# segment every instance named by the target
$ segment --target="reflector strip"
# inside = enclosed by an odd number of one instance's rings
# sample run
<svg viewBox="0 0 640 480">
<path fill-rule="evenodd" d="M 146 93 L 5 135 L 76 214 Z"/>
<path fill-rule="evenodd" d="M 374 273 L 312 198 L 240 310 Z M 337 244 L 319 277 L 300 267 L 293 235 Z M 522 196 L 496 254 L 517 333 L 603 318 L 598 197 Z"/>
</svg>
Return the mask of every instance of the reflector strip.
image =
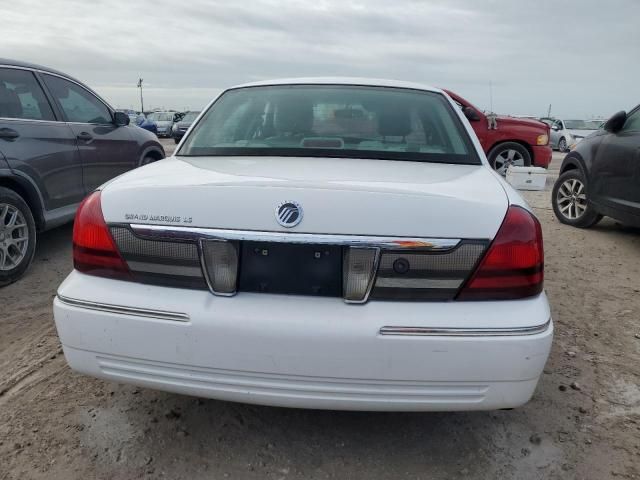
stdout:
<svg viewBox="0 0 640 480">
<path fill-rule="evenodd" d="M 121 254 L 132 273 L 134 279 L 138 282 L 183 288 L 207 289 L 196 244 L 183 242 L 176 242 L 142 239 L 136 236 L 129 228 L 122 226 L 111 226 L 110 230 Z"/>
<path fill-rule="evenodd" d="M 386 278 L 380 277 L 376 282 L 376 287 L 389 288 L 400 288 L 423 289 L 456 289 L 461 285 L 465 278 L 453 279 L 425 278 Z"/>
<path fill-rule="evenodd" d="M 428 250 L 397 251 L 382 251 L 377 277 L 371 295 L 371 299 L 402 300 L 422 300 L 439 301 L 452 300 L 459 289 L 470 275 L 484 252 L 488 242 L 479 240 L 463 240 L 457 247 L 445 252 L 432 252 Z"/>
</svg>

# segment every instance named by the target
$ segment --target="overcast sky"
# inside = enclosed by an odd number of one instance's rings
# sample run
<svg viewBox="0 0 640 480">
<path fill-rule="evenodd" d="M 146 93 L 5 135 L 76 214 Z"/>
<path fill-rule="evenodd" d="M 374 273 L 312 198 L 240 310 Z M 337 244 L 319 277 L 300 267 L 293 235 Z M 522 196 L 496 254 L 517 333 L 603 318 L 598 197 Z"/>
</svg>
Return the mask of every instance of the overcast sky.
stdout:
<svg viewBox="0 0 640 480">
<path fill-rule="evenodd" d="M 607 116 L 620 109 L 628 109 L 640 102 L 640 0 L 517 1 L 463 0 L 440 2 L 404 0 L 320 0 L 304 1 L 270 0 L 233 1 L 185 0 L 103 0 L 0 0 L 0 57 L 24 60 L 57 68 L 87 83 L 116 107 L 139 108 L 137 78 L 144 78 L 145 107 L 201 109 L 224 87 L 255 80 L 291 76 L 361 76 L 415 81 L 452 89 L 482 109 L 490 108 L 490 81 L 493 86 L 493 109 L 500 113 L 543 115 L 552 103 L 552 113 L 561 116 Z"/>
</svg>

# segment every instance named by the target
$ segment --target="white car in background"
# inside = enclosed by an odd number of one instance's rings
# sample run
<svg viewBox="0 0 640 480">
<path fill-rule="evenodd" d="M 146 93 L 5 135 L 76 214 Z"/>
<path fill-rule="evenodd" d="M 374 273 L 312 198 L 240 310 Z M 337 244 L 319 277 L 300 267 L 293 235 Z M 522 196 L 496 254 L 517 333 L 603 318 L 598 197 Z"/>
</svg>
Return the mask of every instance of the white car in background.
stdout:
<svg viewBox="0 0 640 480">
<path fill-rule="evenodd" d="M 603 120 L 566 120 L 551 118 L 541 118 L 541 120 L 550 126 L 550 145 L 561 152 L 566 152 L 573 148 L 585 137 L 599 130 L 604 122 Z"/>
<path fill-rule="evenodd" d="M 543 248 L 540 224 L 520 196 L 490 168 L 477 138 L 461 111 L 443 91 L 417 84 L 390 81 L 334 78 L 285 80 L 250 84 L 226 90 L 201 114 L 172 157 L 122 175 L 88 196 L 77 212 L 73 237 L 74 270 L 59 288 L 54 304 L 55 321 L 68 364 L 76 371 L 104 379 L 185 394 L 250 403 L 303 408 L 410 411 L 499 409 L 519 406 L 530 400 L 549 354 L 553 329 L 549 306 L 543 288 Z"/>
<path fill-rule="evenodd" d="M 154 111 L 147 116 L 147 119 L 154 122 L 156 124 L 158 137 L 170 137 L 171 135 L 174 117 L 176 112 L 170 111 Z"/>
</svg>

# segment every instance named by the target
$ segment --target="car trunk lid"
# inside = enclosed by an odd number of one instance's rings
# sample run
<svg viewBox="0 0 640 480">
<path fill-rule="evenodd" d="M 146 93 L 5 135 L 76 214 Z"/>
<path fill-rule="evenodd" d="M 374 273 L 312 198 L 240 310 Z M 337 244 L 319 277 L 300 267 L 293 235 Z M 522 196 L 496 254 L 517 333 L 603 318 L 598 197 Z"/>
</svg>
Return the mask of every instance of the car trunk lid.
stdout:
<svg viewBox="0 0 640 480">
<path fill-rule="evenodd" d="M 173 157 L 131 172 L 110 183 L 103 191 L 103 208 L 106 222 L 113 223 L 192 226 L 196 227 L 246 230 L 414 237 L 473 238 L 491 239 L 499 228 L 508 206 L 507 196 L 495 174 L 486 166 L 394 161 L 320 158 L 259 157 Z M 286 228 L 277 223 L 276 208 L 285 201 L 294 201 L 303 209 L 303 218 L 295 228 Z"/>
</svg>

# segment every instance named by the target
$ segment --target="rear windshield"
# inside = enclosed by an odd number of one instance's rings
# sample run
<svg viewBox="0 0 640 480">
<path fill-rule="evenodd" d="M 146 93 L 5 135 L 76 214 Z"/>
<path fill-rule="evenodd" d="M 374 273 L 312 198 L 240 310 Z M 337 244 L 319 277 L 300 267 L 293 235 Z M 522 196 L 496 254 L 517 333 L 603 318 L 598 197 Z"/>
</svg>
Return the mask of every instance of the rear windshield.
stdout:
<svg viewBox="0 0 640 480">
<path fill-rule="evenodd" d="M 152 113 L 147 117 L 151 120 L 156 121 L 172 121 L 173 119 L 173 113 L 162 113 L 154 112 L 156 113 Z"/>
<path fill-rule="evenodd" d="M 239 88 L 227 91 L 215 102 L 196 125 L 177 154 L 195 156 L 236 155 L 243 156 L 306 156 L 403 160 L 468 164 L 480 163 L 468 136 L 454 110 L 442 94 L 408 89 L 356 86 L 299 85 Z"/>
<path fill-rule="evenodd" d="M 565 120 L 565 126 L 567 129 L 584 130 L 598 130 L 603 121 L 597 120 Z"/>
<path fill-rule="evenodd" d="M 192 122 L 196 119 L 200 112 L 187 112 L 181 120 L 181 122 Z"/>
</svg>

